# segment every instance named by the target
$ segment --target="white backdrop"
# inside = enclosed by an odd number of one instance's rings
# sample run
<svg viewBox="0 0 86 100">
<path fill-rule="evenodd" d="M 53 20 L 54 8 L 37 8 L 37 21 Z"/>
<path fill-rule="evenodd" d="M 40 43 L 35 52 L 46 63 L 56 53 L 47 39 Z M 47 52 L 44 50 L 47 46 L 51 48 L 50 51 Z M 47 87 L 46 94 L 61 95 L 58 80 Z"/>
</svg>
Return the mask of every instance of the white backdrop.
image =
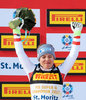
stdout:
<svg viewBox="0 0 86 100">
<path fill-rule="evenodd" d="M 20 63 L 17 57 L 0 57 L 0 75 L 26 75 L 25 71 L 24 71 L 23 67 Z M 38 63 L 37 58 L 30 58 L 31 61 L 35 64 L 37 64 Z"/>
<path fill-rule="evenodd" d="M 64 51 L 62 52 L 66 51 L 70 51 L 71 47 L 71 44 L 67 46 L 62 43 L 62 40 L 63 36 L 67 36 L 65 35 L 71 36 L 71 39 L 73 39 L 73 33 L 69 34 L 71 33 L 47 33 L 47 35 L 46 39 L 47 43 L 52 44 L 54 47 L 56 52 L 57 50 L 59 52 L 60 50 L 60 52 Z M 86 40 L 86 32 L 84 35 L 82 32 L 81 38 L 80 47 L 80 51 L 86 51 L 86 44 L 85 46 Z M 70 39 L 69 38 L 65 38 L 64 42 L 65 40 L 65 44 L 66 43 L 70 41 Z"/>
<path fill-rule="evenodd" d="M 65 94 L 63 91 L 63 99 L 61 100 L 86 100 L 86 82 L 64 82 L 65 85 L 70 84 L 72 86 L 72 92 L 68 94 Z M 71 89 L 69 86 L 68 88 L 67 86 L 66 91 L 70 91 Z"/>
</svg>

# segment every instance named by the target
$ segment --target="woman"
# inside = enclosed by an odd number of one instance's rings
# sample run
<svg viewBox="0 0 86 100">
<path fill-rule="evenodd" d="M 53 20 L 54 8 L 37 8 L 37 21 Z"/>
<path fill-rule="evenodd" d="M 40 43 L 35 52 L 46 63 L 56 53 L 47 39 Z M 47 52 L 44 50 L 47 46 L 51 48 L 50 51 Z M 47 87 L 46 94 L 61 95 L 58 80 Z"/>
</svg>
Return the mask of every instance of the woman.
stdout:
<svg viewBox="0 0 86 100">
<path fill-rule="evenodd" d="M 52 45 L 48 44 L 44 44 L 39 47 L 38 46 L 37 53 L 37 57 L 39 61 L 39 65 L 38 63 L 37 66 L 32 62 L 30 60 L 26 54 L 25 54 L 22 44 L 20 36 L 20 29 L 18 27 L 15 29 L 13 29 L 14 41 L 16 53 L 18 57 L 20 62 L 22 65 L 24 69 L 27 74 L 30 84 L 31 92 L 31 100 L 61 100 L 62 98 L 62 86 L 65 78 L 67 74 L 73 65 L 75 61 L 77 58 L 79 52 L 80 44 L 80 38 L 81 32 L 83 25 L 80 23 L 76 22 L 72 22 L 71 24 L 71 28 L 73 31 L 74 32 L 73 37 L 73 41 L 71 50 L 68 56 L 65 60 L 64 63 L 63 63 L 57 67 L 54 65 L 55 55 L 54 47 Z"/>
</svg>

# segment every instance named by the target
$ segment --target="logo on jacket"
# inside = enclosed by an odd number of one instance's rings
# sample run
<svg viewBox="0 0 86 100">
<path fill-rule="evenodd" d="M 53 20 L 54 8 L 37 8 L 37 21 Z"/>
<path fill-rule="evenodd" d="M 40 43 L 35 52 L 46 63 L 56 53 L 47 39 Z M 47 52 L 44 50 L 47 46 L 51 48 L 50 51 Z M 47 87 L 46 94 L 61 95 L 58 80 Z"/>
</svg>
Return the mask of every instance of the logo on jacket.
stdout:
<svg viewBox="0 0 86 100">
<path fill-rule="evenodd" d="M 46 81 L 44 80 L 51 81 L 59 81 L 60 80 L 59 75 L 59 73 L 35 73 L 33 76 L 33 80 L 36 81 L 37 80 L 42 81 L 40 80 L 44 81 L 42 80 Z"/>
</svg>

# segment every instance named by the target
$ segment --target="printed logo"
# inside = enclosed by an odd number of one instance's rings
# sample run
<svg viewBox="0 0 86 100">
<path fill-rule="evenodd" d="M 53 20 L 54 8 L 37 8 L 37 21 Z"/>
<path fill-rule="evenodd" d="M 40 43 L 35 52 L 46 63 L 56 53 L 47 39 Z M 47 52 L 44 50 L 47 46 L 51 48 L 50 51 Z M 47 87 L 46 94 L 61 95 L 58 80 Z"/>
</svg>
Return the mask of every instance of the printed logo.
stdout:
<svg viewBox="0 0 86 100">
<path fill-rule="evenodd" d="M 64 49 L 70 50 L 71 48 L 72 41 L 72 37 L 69 35 L 65 35 L 61 38 L 63 39 L 61 40 L 64 46 L 61 48 Z"/>
<path fill-rule="evenodd" d="M 30 97 L 31 96 L 30 93 L 30 85 L 28 84 L 2 84 L 2 97 Z"/>
<path fill-rule="evenodd" d="M 75 21 L 80 22 L 85 25 L 86 24 L 85 17 L 86 16 L 85 13 L 86 11 L 84 10 L 69 10 L 71 9 L 67 10 L 63 10 L 55 9 L 54 10 L 52 9 L 48 9 L 47 12 L 47 26 L 60 26 L 64 25 L 69 26 L 71 22 L 77 22 Z"/>
<path fill-rule="evenodd" d="M 55 81 L 59 81 L 60 79 L 59 78 L 59 74 L 57 73 L 53 74 L 55 73 L 36 73 L 35 75 L 34 73 L 33 80 L 42 80 Z"/>
<path fill-rule="evenodd" d="M 74 98 L 72 93 L 73 91 L 73 86 L 71 84 L 67 83 L 63 85 L 63 94 L 64 92 L 63 98 L 73 99 Z"/>
<path fill-rule="evenodd" d="M 63 87 L 63 91 L 65 94 L 69 94 L 72 93 L 73 89 L 72 85 L 70 84 L 64 84 Z"/>
<path fill-rule="evenodd" d="M 76 60 L 74 64 L 68 73 L 69 74 L 86 74 L 86 60 Z M 59 60 L 54 60 L 55 65 L 58 66 L 63 64 L 64 62 L 64 60 L 61 60 L 57 59 Z"/>
<path fill-rule="evenodd" d="M 39 41 L 38 37 L 39 39 L 39 34 L 31 34 L 29 37 L 27 36 L 26 40 L 25 37 L 24 35 L 21 36 L 21 40 L 24 40 L 25 38 L 25 41 L 22 42 L 23 46 L 24 49 L 27 50 L 36 50 L 38 45 L 39 45 Z M 5 34 L 1 34 L 0 37 L 1 41 L 0 39 L 1 44 L 0 49 L 3 50 L 1 49 L 8 50 L 12 50 L 13 48 L 13 51 L 15 47 L 14 44 L 14 40 L 13 35 Z"/>
<path fill-rule="evenodd" d="M 85 64 L 86 60 L 76 60 L 73 66 L 69 72 L 70 73 L 86 73 L 86 62 Z"/>
</svg>

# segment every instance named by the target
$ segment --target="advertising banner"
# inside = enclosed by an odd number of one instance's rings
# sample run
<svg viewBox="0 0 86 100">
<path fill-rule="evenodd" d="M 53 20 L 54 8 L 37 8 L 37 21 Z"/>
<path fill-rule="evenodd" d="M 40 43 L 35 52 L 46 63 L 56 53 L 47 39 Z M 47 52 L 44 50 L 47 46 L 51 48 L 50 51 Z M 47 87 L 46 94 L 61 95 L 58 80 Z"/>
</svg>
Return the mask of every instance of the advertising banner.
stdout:
<svg viewBox="0 0 86 100">
<path fill-rule="evenodd" d="M 46 38 L 47 43 L 52 44 L 54 46 L 55 50 L 56 51 L 61 52 L 65 52 L 66 50 L 66 52 L 71 50 L 71 46 L 73 39 L 73 33 L 47 33 Z M 86 51 L 86 44 L 85 46 L 86 40 L 86 34 L 85 33 L 83 34 L 82 32 L 81 38 L 80 42 L 81 40 L 80 45 L 80 51 L 82 52 Z"/>
<path fill-rule="evenodd" d="M 31 97 L 30 92 L 30 85 L 29 84 L 25 84 L 24 82 L 24 84 L 20 83 L 21 84 L 16 84 L 12 83 L 14 84 L 8 83 L 10 84 L 2 84 L 2 98 L 5 97 L 9 97 L 13 98 L 14 97 L 15 98 L 16 97 L 20 98 L 18 97 L 22 98 L 25 97 L 26 99 L 26 97 L 30 98 Z"/>
<path fill-rule="evenodd" d="M 24 71 L 23 67 L 19 61 L 17 57 L 0 57 L 0 75 L 26 75 L 25 71 Z M 86 59 L 84 59 L 80 58 L 79 60 L 78 58 L 69 72 L 68 74 L 77 75 L 81 75 L 86 74 Z M 57 66 L 63 63 L 65 61 L 62 59 L 56 59 L 54 62 L 56 66 Z M 39 63 L 36 57 L 33 58 L 32 56 L 31 58 L 29 58 L 34 64 L 38 64 Z M 34 76 L 43 76 L 39 73 L 36 75 Z M 57 76 L 58 78 L 58 75 Z"/>
<path fill-rule="evenodd" d="M 76 60 L 74 64 L 68 73 L 68 75 L 72 74 L 73 75 L 77 75 L 86 74 L 86 59 L 81 59 L 83 60 L 79 59 L 77 60 Z M 54 61 L 55 65 L 58 66 L 64 62 L 64 60 L 60 59 L 61 60 L 58 59 Z"/>
<path fill-rule="evenodd" d="M 8 98 L 14 98 L 12 99 L 16 98 L 19 99 L 28 98 L 28 100 L 31 96 L 30 91 L 30 87 L 29 83 L 25 83 L 23 82 L 19 83 L 15 82 L 17 83 L 11 82 L 12 83 L 9 82 L 7 83 L 3 82 L 5 83 L 0 83 L 0 94 L 1 92 L 0 97 L 1 98 L 3 99 L 4 98 L 8 99 L 6 98 L 10 99 Z M 62 90 L 62 100 L 85 100 L 86 96 L 85 92 L 86 94 L 86 82 L 64 82 Z M 51 88 L 48 86 L 45 88 L 49 89 Z M 53 87 L 54 86 L 51 87 L 52 89 Z M 47 89 L 46 92 L 48 91 Z M 39 88 L 38 86 L 37 88 Z"/>
<path fill-rule="evenodd" d="M 61 100 L 85 100 L 86 98 L 86 93 L 85 95 L 86 89 L 86 82 L 64 82 L 63 89 L 63 98 L 62 96 L 63 99 Z"/>
<path fill-rule="evenodd" d="M 71 10 L 73 9 L 66 9 L 68 10 L 62 9 L 48 9 L 47 12 L 47 26 L 70 26 L 70 23 L 73 22 L 80 22 L 84 25 L 86 25 L 86 19 L 85 21 L 86 14 L 86 10 L 80 10 L 82 9 L 75 10 L 77 9 L 73 10 L 75 9 Z"/>
<path fill-rule="evenodd" d="M 24 40 L 25 38 L 25 41 L 21 42 L 23 43 L 23 48 L 26 50 L 36 50 L 40 42 L 40 34 L 35 34 L 31 33 L 31 35 L 26 37 L 26 40 L 24 34 L 23 36 L 22 34 L 21 36 L 21 40 Z M 13 34 L 12 33 L 6 34 L 2 33 L 1 35 L 0 33 L 0 50 L 15 50 L 14 41 Z"/>
<path fill-rule="evenodd" d="M 20 60 L 16 57 L 0 57 L 0 75 L 26 75 L 25 71 L 24 71 L 23 67 L 19 61 Z M 35 64 L 37 64 L 38 63 L 37 58 L 33 57 L 35 58 L 30 58 L 31 61 Z"/>
</svg>

